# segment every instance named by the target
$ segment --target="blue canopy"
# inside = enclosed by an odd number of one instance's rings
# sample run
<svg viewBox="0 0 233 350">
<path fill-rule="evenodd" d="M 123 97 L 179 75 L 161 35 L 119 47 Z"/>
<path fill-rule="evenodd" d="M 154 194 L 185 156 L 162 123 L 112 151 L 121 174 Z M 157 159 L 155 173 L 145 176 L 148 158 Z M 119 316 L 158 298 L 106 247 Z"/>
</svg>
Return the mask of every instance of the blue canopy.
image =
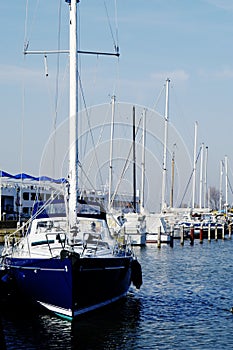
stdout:
<svg viewBox="0 0 233 350">
<path fill-rule="evenodd" d="M 13 178 L 18 179 L 28 179 L 35 180 L 36 182 L 37 178 L 27 174 L 23 173 L 20 173 L 15 175 L 14 174 Z"/>
<path fill-rule="evenodd" d="M 67 181 L 65 178 L 55 179 L 45 176 L 36 177 L 29 175 L 25 173 L 21 173 L 14 175 L 8 173 L 4 171 L 0 171 L 0 177 L 5 177 L 13 179 L 23 179 L 21 180 L 27 179 L 35 181 L 47 181 L 55 183 L 63 183 Z"/>
<path fill-rule="evenodd" d="M 0 176 L 2 177 L 6 177 L 13 178 L 14 176 L 4 171 L 0 171 Z"/>
</svg>

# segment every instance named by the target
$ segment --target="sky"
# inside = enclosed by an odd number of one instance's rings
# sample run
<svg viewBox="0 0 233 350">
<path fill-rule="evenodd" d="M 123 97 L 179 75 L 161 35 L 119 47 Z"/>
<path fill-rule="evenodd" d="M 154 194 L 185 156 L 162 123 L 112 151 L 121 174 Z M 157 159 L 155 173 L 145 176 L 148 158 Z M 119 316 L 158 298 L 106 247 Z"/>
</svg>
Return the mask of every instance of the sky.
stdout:
<svg viewBox="0 0 233 350">
<path fill-rule="evenodd" d="M 233 139 L 232 135 L 233 101 L 232 83 L 233 79 L 233 4 L 232 0 L 109 0 L 81 0 L 79 7 L 79 46 L 81 50 L 103 51 L 112 52 L 115 45 L 119 45 L 120 53 L 119 59 L 110 57 L 83 55 L 80 60 L 82 88 L 85 99 L 79 104 L 83 108 L 105 104 L 109 105 L 113 94 L 119 103 L 142 106 L 156 112 L 163 118 L 165 105 L 164 86 L 167 78 L 170 78 L 169 91 L 169 125 L 175 130 L 185 147 L 175 150 L 180 154 L 185 153 L 184 160 L 177 167 L 177 173 L 187 172 L 186 180 L 180 185 L 185 188 L 192 170 L 194 147 L 194 126 L 197 121 L 197 154 L 202 142 L 208 149 L 207 178 L 208 186 L 220 187 L 220 162 L 228 159 L 228 187 L 229 203 L 232 203 L 233 163 Z M 44 59 L 43 55 L 23 55 L 24 42 L 27 42 L 30 50 L 68 49 L 68 6 L 64 0 L 0 1 L 0 38 L 1 46 L 0 69 L 0 109 L 1 117 L 0 140 L 0 169 L 15 174 L 22 171 L 34 175 L 40 174 L 46 147 L 49 142 L 55 124 L 60 126 L 66 120 L 68 113 L 68 55 L 50 55 L 47 60 L 48 77 L 46 77 Z M 162 149 L 155 160 L 162 165 Z M 223 193 L 225 188 L 223 175 Z M 152 164 L 147 163 L 148 170 Z"/>
</svg>

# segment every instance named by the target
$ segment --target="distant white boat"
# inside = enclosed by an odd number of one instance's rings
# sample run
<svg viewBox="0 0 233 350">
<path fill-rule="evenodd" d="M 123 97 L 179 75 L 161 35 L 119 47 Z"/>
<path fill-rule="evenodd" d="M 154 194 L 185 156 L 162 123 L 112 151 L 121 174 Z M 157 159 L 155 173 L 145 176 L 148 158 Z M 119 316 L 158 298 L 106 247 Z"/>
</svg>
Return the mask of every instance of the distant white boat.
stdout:
<svg viewBox="0 0 233 350">
<path fill-rule="evenodd" d="M 131 246 L 132 245 L 138 245 L 142 246 L 146 244 L 146 216 L 141 214 L 137 213 L 130 212 L 123 215 L 123 218 L 124 222 L 122 227 L 124 231 L 125 234 L 130 237 Z"/>
<path fill-rule="evenodd" d="M 169 243 L 170 241 L 170 226 L 166 220 L 165 221 L 165 217 L 160 214 L 153 213 L 149 213 L 151 214 L 146 215 L 146 233 L 147 231 L 146 238 L 146 243 L 157 243 L 158 241 L 158 236 L 160 233 L 160 242 L 163 243 Z"/>
</svg>

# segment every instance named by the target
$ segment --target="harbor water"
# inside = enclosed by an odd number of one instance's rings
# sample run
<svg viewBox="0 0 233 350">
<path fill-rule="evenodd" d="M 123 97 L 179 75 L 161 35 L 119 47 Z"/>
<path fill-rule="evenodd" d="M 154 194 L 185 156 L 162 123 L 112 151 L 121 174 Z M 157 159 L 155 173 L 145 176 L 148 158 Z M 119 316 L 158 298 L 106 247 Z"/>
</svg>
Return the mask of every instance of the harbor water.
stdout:
<svg viewBox="0 0 233 350">
<path fill-rule="evenodd" d="M 205 239 L 201 245 L 197 239 L 192 246 L 187 240 L 182 247 L 180 241 L 175 239 L 173 248 L 165 244 L 158 248 L 156 244 L 134 248 L 142 267 L 143 275 L 143 285 L 139 291 L 132 288 L 126 297 L 113 305 L 77 318 L 73 323 L 58 318 L 38 309 L 28 308 L 18 300 L 13 303 L 5 300 L 1 300 L 0 321 L 1 349 L 25 349 L 29 350 L 40 349 L 99 349 L 104 350 L 115 349 L 119 350 L 128 349 L 168 350 L 175 349 L 186 350 L 190 349 L 197 350 L 224 349 L 228 350 L 233 348 L 233 314 L 230 310 L 233 306 L 233 238 L 209 242 Z"/>
</svg>

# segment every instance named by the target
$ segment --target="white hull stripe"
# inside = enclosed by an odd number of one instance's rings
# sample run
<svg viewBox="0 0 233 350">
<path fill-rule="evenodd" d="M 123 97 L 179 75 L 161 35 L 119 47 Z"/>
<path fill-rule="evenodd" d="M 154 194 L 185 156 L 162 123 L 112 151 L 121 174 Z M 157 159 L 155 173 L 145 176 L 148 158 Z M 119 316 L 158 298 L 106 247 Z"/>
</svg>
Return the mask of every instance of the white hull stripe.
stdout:
<svg viewBox="0 0 233 350">
<path fill-rule="evenodd" d="M 110 304 L 120 299 L 126 295 L 128 293 L 126 293 L 114 298 L 112 298 L 104 302 L 88 307 L 75 311 L 74 312 L 74 317 L 88 312 Z M 73 318 L 72 314 L 72 310 L 68 309 L 64 309 L 50 304 L 38 301 L 37 301 L 39 304 L 51 311 L 61 316 L 66 317 L 71 320 Z"/>
</svg>

